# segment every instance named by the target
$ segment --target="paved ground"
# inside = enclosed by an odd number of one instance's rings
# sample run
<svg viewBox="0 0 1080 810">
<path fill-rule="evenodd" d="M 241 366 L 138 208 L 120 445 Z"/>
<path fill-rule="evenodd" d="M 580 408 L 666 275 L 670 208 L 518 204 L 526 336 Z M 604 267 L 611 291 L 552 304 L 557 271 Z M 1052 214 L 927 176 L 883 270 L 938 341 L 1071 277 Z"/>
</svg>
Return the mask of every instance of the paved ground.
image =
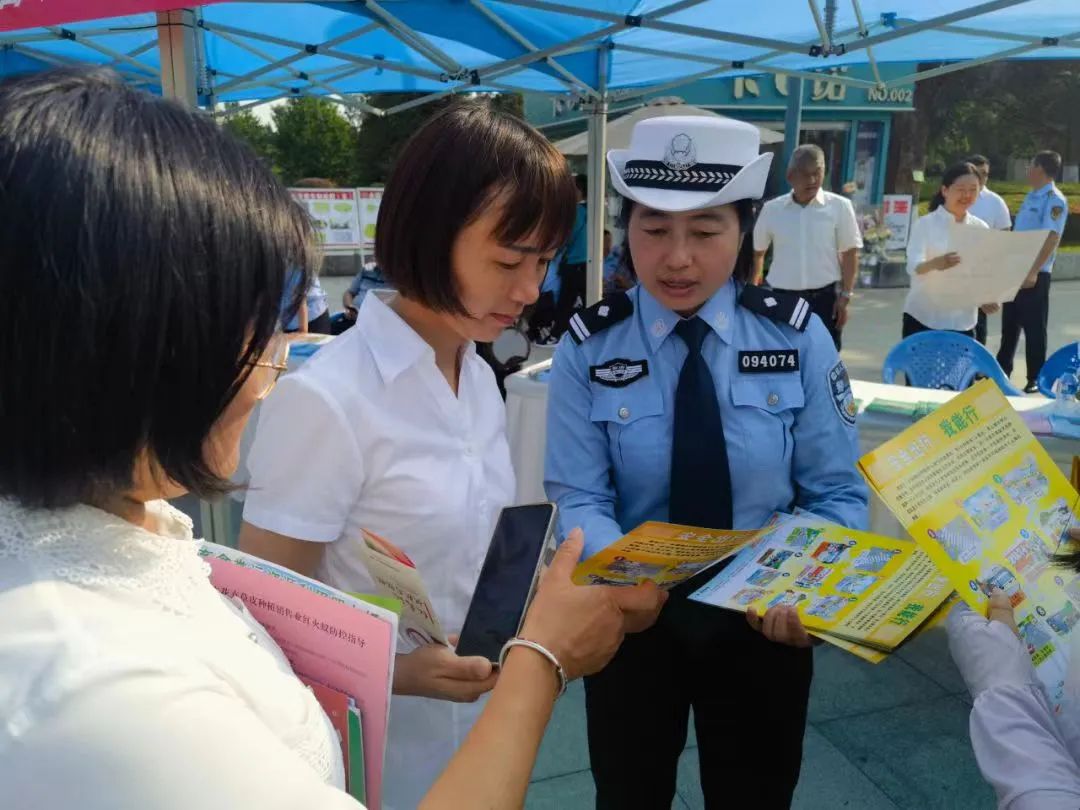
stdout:
<svg viewBox="0 0 1080 810">
<path fill-rule="evenodd" d="M 980 776 L 969 749 L 967 726 L 970 700 L 948 656 L 943 630 L 928 632 L 881 665 L 872 666 L 834 648 L 819 648 L 815 654 L 815 674 L 802 777 L 794 806 L 803 810 L 894 810 L 957 810 L 993 808 L 995 796 Z M 586 740 L 583 691 L 577 683 L 559 703 L 541 751 L 526 805 L 531 810 L 583 810 L 592 807 L 593 797 Z M 899 338 L 904 290 L 862 291 L 854 303 L 843 354 L 853 377 L 877 380 L 885 353 Z M 1064 282 L 1053 287 L 1049 345 L 1053 348 L 1080 339 L 1080 282 Z M 676 809 L 693 810 L 704 807 L 699 786 L 696 751 L 692 736 L 681 763 Z M 325 284 L 338 309 L 346 280 L 327 279 Z M 990 348 L 996 351 L 1000 329 L 1000 317 L 991 318 Z M 1013 381 L 1025 381 L 1022 344 Z"/>
</svg>

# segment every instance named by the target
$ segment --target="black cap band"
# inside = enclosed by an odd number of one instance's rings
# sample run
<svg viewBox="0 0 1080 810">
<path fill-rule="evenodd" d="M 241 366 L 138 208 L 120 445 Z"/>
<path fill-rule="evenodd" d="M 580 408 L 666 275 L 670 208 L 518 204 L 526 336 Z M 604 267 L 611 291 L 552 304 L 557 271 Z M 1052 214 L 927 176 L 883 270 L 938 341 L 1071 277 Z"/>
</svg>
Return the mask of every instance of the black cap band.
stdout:
<svg viewBox="0 0 1080 810">
<path fill-rule="evenodd" d="M 744 167 L 735 165 L 698 163 L 686 169 L 673 169 L 662 161 L 642 160 L 632 160 L 627 162 L 621 177 L 627 186 L 683 191 L 718 192 L 728 184 Z"/>
</svg>

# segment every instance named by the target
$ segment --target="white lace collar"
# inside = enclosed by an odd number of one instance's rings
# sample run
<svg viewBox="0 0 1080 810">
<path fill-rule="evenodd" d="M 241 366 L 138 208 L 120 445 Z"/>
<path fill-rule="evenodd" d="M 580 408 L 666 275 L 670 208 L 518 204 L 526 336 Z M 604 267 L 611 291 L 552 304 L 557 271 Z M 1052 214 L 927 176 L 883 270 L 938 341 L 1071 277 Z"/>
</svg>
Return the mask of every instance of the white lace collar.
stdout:
<svg viewBox="0 0 1080 810">
<path fill-rule="evenodd" d="M 198 555 L 198 542 L 194 540 L 192 523 L 188 517 L 163 501 L 148 502 L 145 507 L 156 516 L 160 533 L 151 532 L 104 511 L 85 505 L 53 510 L 26 508 L 9 498 L 0 498 L 0 559 L 17 559 L 33 567 L 36 578 L 61 580 L 94 590 L 103 589 L 118 590 L 143 596 L 171 612 L 187 616 L 204 596 L 208 585 L 209 567 Z"/>
</svg>

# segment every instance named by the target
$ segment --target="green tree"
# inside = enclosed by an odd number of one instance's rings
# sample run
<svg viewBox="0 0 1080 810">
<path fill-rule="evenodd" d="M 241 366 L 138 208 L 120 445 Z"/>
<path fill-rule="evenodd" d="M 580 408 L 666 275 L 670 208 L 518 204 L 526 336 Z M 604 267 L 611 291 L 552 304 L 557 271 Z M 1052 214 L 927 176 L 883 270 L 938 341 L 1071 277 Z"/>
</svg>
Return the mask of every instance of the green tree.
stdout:
<svg viewBox="0 0 1080 810">
<path fill-rule="evenodd" d="M 222 124 L 223 128 L 247 143 L 262 157 L 273 166 L 275 160 L 274 139 L 275 135 L 271 127 L 261 121 L 249 110 L 234 112 L 224 119 Z M 225 106 L 227 111 L 234 109 L 239 105 L 230 104 Z"/>
<path fill-rule="evenodd" d="M 354 166 L 357 133 L 353 125 L 339 111 L 337 106 L 326 99 L 311 97 L 291 98 L 286 104 L 273 108 L 274 142 L 277 162 L 283 182 L 290 184 L 307 177 L 327 178 L 340 185 L 351 185 L 356 181 Z"/>
<path fill-rule="evenodd" d="M 1068 164 L 1080 161 L 1080 104 L 1075 103 L 1080 85 L 1080 60 L 1005 61 L 959 71 L 917 83 L 913 112 L 894 115 L 889 162 L 891 173 L 889 187 L 905 193 L 916 185 L 911 179 L 912 170 L 936 171 L 972 153 L 982 153 L 990 158 L 996 176 L 1002 174 L 1009 158 L 1026 158 L 1041 149 L 1053 149 L 1062 154 Z M 919 69 L 935 68 L 938 64 L 922 64 Z"/>
<path fill-rule="evenodd" d="M 436 113 L 455 102 L 455 97 L 448 96 L 436 101 L 383 117 L 369 115 L 364 117 L 358 134 L 356 153 L 356 173 L 360 186 L 385 183 L 402 147 L 411 135 Z M 494 108 L 523 117 L 525 99 L 519 94 L 494 94 L 485 96 Z M 365 102 L 381 109 L 388 109 L 424 96 L 417 93 L 386 93 L 368 96 Z M 469 97 L 476 97 L 482 94 L 469 94 Z"/>
</svg>

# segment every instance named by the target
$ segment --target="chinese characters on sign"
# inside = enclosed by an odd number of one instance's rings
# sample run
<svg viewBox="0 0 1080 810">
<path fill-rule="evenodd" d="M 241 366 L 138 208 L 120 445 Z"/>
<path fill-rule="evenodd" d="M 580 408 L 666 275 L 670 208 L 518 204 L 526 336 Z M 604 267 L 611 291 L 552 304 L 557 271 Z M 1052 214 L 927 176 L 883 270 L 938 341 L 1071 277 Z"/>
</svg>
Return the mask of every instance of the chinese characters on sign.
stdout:
<svg viewBox="0 0 1080 810">
<path fill-rule="evenodd" d="M 978 421 L 978 415 L 974 406 L 966 406 L 960 411 L 951 415 L 951 417 L 941 422 L 939 426 L 946 436 L 950 438 L 954 437 L 969 427 L 975 425 Z"/>
</svg>

